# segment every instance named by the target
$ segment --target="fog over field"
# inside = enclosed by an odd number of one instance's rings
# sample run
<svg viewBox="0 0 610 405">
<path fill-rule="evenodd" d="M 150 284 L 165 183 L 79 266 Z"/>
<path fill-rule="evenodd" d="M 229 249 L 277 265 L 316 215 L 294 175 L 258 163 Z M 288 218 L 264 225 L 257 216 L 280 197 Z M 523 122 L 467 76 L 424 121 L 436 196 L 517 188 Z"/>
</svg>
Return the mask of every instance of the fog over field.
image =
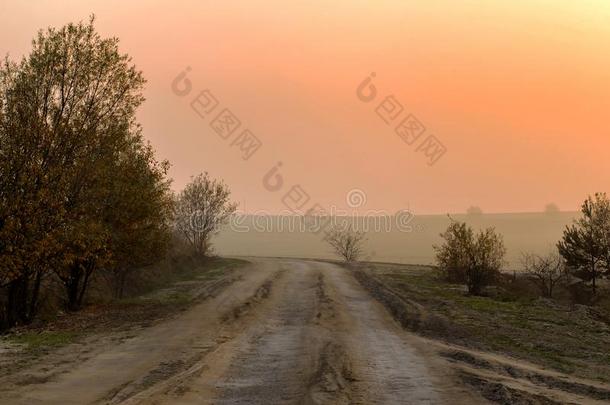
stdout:
<svg viewBox="0 0 610 405">
<path fill-rule="evenodd" d="M 215 242 L 216 253 L 222 255 L 249 255 L 318 258 L 337 258 L 322 240 L 322 235 L 300 230 L 298 219 L 282 216 L 269 217 L 248 215 L 239 221 L 235 221 L 223 228 Z M 359 218 L 357 223 L 361 226 L 368 226 L 365 260 L 415 264 L 432 264 L 434 260 L 433 244 L 441 244 L 440 233 L 446 229 L 450 221 L 447 215 L 416 215 L 409 223 L 412 229 L 398 230 L 393 217 L 379 217 Z M 522 252 L 545 253 L 550 251 L 561 237 L 563 229 L 577 216 L 578 212 L 561 212 L 557 213 L 517 213 L 466 215 L 462 214 L 450 215 L 453 219 L 466 222 L 477 229 L 493 226 L 503 235 L 507 251 L 507 270 L 519 270 Z M 386 224 L 391 225 L 389 232 L 384 231 Z"/>
</svg>

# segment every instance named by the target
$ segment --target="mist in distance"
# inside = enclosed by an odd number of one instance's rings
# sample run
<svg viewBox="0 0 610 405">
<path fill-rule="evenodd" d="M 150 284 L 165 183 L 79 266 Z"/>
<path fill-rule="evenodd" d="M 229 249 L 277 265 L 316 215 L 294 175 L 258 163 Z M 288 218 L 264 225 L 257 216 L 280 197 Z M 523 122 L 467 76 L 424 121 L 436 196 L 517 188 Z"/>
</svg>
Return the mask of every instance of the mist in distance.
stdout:
<svg viewBox="0 0 610 405">
<path fill-rule="evenodd" d="M 223 227 L 214 244 L 215 252 L 221 255 L 249 256 L 247 255 L 336 259 L 335 255 L 323 241 L 323 234 L 303 231 L 294 220 L 286 216 L 269 217 L 246 215 L 237 226 L 233 223 Z M 465 221 L 476 229 L 495 227 L 496 231 L 503 235 L 507 250 L 506 261 L 506 269 L 520 271 L 522 253 L 532 253 L 545 254 L 553 250 L 566 225 L 571 224 L 574 218 L 578 217 L 578 212 L 549 212 L 539 213 L 467 214 L 452 214 L 451 218 L 458 221 Z M 434 264 L 434 254 L 433 245 L 441 243 L 440 233 L 446 229 L 450 222 L 448 215 L 415 215 L 409 223 L 412 231 L 400 231 L 394 226 L 386 232 L 382 221 L 374 217 L 358 217 L 357 222 L 361 227 L 366 222 L 367 238 L 363 260 L 428 265 Z"/>
</svg>

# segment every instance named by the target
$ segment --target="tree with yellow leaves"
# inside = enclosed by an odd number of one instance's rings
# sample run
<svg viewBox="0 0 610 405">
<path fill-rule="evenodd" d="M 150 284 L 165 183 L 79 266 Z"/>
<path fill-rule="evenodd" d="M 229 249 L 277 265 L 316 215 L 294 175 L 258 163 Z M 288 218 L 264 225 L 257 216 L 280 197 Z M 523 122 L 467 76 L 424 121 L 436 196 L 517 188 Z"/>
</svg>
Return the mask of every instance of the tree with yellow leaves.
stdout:
<svg viewBox="0 0 610 405">
<path fill-rule="evenodd" d="M 117 38 L 103 38 L 96 32 L 92 17 L 88 23 L 69 24 L 61 28 L 41 31 L 33 42 L 32 52 L 18 63 L 6 60 L 0 69 L 0 286 L 8 291 L 0 323 L 7 326 L 30 321 L 35 313 L 42 279 L 53 271 L 66 287 L 68 308 L 75 309 L 81 305 L 91 273 L 96 269 L 116 266 L 127 257 L 119 252 L 128 242 L 137 244 L 148 231 L 155 230 L 161 244 L 167 239 L 169 190 L 166 178 L 167 163 L 154 160 L 151 149 L 143 141 L 134 114 L 143 101 L 142 90 L 145 81 L 128 56 L 119 52 Z M 159 247 L 147 241 L 142 243 L 152 250 Z M 126 211 L 130 217 L 117 224 Z"/>
</svg>

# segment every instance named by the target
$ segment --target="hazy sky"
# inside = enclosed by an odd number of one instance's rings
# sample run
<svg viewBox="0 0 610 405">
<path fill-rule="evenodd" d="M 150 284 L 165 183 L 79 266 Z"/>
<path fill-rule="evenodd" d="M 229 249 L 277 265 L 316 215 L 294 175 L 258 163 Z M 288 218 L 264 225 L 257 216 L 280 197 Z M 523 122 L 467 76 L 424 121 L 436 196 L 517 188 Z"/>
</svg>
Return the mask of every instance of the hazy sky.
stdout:
<svg viewBox="0 0 610 405">
<path fill-rule="evenodd" d="M 85 19 L 95 12 L 98 30 L 105 36 L 119 36 L 122 51 L 130 54 L 147 79 L 146 102 L 138 114 L 146 135 L 162 157 L 170 160 L 177 190 L 194 174 L 204 171 L 225 179 L 248 212 L 260 209 L 282 210 L 282 196 L 296 184 L 311 196 L 306 205 L 345 207 L 346 192 L 358 188 L 367 194 L 365 209 L 395 210 L 408 205 L 417 213 L 461 212 L 471 205 L 480 205 L 485 212 L 539 211 L 550 201 L 567 210 L 575 210 L 587 194 L 607 190 L 610 183 L 610 123 L 610 4 L 607 0 L 447 1 L 363 0 L 287 2 L 283 1 L 14 1 L 0 0 L 0 54 L 16 58 L 27 52 L 37 29 Z M 408 145 L 393 131 L 398 121 L 412 113 L 427 129 L 414 145 Z M 227 141 L 213 131 L 209 124 L 223 108 L 229 108 L 242 124 Z M 189 103 L 206 88 L 220 101 L 218 107 L 202 120 Z M 246 161 L 234 141 L 246 127 L 262 141 L 262 147 Z M 446 147 L 446 153 L 431 167 L 425 155 L 416 148 L 431 133 Z M 374 112 L 381 101 L 392 94 L 405 110 L 388 125 Z M 280 160 L 284 186 L 275 193 L 263 187 L 262 178 Z M 192 91 L 182 98 L 172 92 L 171 81 L 189 65 Z M 377 97 L 367 104 L 356 97 L 356 88 L 373 71 Z"/>
</svg>

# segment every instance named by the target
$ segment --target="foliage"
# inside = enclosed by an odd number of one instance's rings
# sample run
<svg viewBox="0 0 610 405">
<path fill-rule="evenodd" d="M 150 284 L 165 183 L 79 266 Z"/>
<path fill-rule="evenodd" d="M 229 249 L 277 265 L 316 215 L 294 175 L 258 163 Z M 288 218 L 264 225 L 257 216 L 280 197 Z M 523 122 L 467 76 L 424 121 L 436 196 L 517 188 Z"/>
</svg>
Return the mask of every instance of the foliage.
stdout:
<svg viewBox="0 0 610 405">
<path fill-rule="evenodd" d="M 189 244 L 197 255 L 205 256 L 209 254 L 211 249 L 211 238 L 236 210 L 237 204 L 230 201 L 230 190 L 226 184 L 220 180 L 213 179 L 205 172 L 193 178 L 179 195 L 176 202 L 175 223 L 176 228 Z"/>
<path fill-rule="evenodd" d="M 7 286 L 8 292 L 4 321 L 7 326 L 31 320 L 36 310 L 41 280 L 53 271 L 65 286 L 67 307 L 75 310 L 81 305 L 92 271 L 125 259 L 118 249 L 130 246 L 134 257 L 143 257 L 134 245 L 151 254 L 164 251 L 146 237 L 163 241 L 169 220 L 166 205 L 169 200 L 166 177 L 167 163 L 154 161 L 150 147 L 144 144 L 135 117 L 136 110 L 143 101 L 142 90 L 145 81 L 128 56 L 119 52 L 117 38 L 103 39 L 96 33 L 92 19 L 87 23 L 70 24 L 58 29 L 50 28 L 38 34 L 30 54 L 17 64 L 6 60 L 0 70 L 0 286 Z"/>
<path fill-rule="evenodd" d="M 466 250 L 469 246 L 470 241 L 473 239 L 473 232 L 472 228 L 468 227 L 466 223 L 452 220 L 447 229 L 441 236 L 445 241 L 442 247 L 433 246 L 436 252 L 436 258 L 438 266 L 444 277 L 447 281 L 457 283 L 466 283 L 466 273 L 465 258 L 467 254 Z"/>
<path fill-rule="evenodd" d="M 573 275 L 587 282 L 591 282 L 593 295 L 596 295 L 596 285 L 599 278 L 610 274 L 610 201 L 605 193 L 596 193 L 593 197 L 589 196 L 583 203 L 581 208 L 582 216 L 575 220 L 573 224 L 566 227 L 561 241 L 557 244 L 558 250 L 572 270 Z"/>
<path fill-rule="evenodd" d="M 104 221 L 110 234 L 109 246 L 112 254 L 107 267 L 113 283 L 115 297 L 122 298 L 127 277 L 134 268 L 152 265 L 164 257 L 171 242 L 171 223 L 173 212 L 173 199 L 170 189 L 170 182 L 166 177 L 169 165 L 166 161 L 158 162 L 150 145 L 145 145 L 139 134 L 131 138 L 131 145 L 122 154 L 116 163 L 116 172 L 122 175 L 113 179 L 103 212 Z"/>
<path fill-rule="evenodd" d="M 446 241 L 440 246 L 434 246 L 438 266 L 449 278 L 466 284 L 469 294 L 480 295 L 485 287 L 494 281 L 497 277 L 503 264 L 506 251 L 501 235 L 497 234 L 493 228 L 488 228 L 475 234 L 474 230 L 465 223 L 453 221 L 441 236 Z"/>
</svg>

